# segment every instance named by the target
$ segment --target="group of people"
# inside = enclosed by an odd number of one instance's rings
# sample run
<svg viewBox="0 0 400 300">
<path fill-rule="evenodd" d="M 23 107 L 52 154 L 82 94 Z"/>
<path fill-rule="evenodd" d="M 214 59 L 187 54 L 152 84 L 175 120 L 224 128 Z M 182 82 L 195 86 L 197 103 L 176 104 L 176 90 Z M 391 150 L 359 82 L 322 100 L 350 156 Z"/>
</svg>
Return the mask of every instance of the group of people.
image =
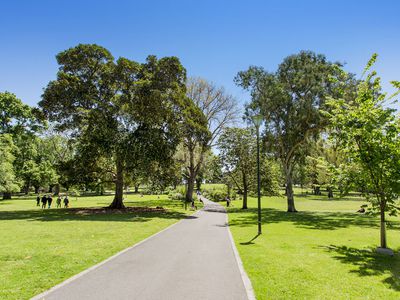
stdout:
<svg viewBox="0 0 400 300">
<path fill-rule="evenodd" d="M 37 204 L 38 208 L 40 205 L 40 201 L 42 204 L 41 206 L 43 210 L 44 209 L 46 208 L 50 209 L 53 201 L 51 194 L 47 195 L 45 194 L 41 198 L 39 194 L 36 199 Z M 60 194 L 59 193 L 56 202 L 57 208 L 61 208 L 62 198 Z M 63 201 L 64 205 L 64 208 L 68 208 L 69 204 L 68 194 L 67 196 L 66 194 Z"/>
</svg>

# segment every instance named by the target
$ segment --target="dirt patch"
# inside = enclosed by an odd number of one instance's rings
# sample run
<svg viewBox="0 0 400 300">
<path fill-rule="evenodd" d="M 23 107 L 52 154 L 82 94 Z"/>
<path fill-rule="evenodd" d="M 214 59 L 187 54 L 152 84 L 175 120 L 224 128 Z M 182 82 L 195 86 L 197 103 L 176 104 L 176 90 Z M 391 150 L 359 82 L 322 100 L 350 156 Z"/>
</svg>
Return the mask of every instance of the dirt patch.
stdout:
<svg viewBox="0 0 400 300">
<path fill-rule="evenodd" d="M 153 212 L 163 213 L 167 211 L 167 210 L 162 207 L 150 208 L 152 207 L 127 207 L 123 209 L 98 208 L 71 208 L 67 210 L 70 211 L 76 214 L 83 215 L 104 214 L 115 214 L 134 213 L 139 213 L 146 212 L 144 213 Z"/>
</svg>

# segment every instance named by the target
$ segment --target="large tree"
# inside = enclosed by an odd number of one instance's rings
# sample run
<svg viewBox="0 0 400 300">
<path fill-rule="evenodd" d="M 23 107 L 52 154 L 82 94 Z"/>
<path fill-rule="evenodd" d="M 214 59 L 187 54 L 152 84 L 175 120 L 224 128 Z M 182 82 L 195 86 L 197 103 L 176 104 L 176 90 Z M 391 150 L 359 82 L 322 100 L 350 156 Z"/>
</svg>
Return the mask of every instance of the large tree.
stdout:
<svg viewBox="0 0 400 300">
<path fill-rule="evenodd" d="M 298 54 L 289 56 L 283 60 L 276 72 L 268 72 L 261 67 L 251 67 L 245 71 L 239 72 L 235 79 L 236 84 L 251 92 L 252 101 L 247 108 L 247 114 L 249 115 L 255 112 L 263 114 L 265 124 L 265 132 L 267 143 L 273 150 L 281 162 L 286 182 L 286 189 L 288 212 L 296 212 L 293 191 L 293 170 L 296 163 L 307 151 L 307 147 L 311 138 L 316 136 L 326 125 L 326 121 L 321 112 L 321 108 L 324 108 L 326 97 L 334 94 L 341 73 L 338 65 L 327 60 L 325 56 L 308 51 L 302 51 Z"/>
<path fill-rule="evenodd" d="M 239 113 L 236 101 L 233 97 L 225 92 L 224 88 L 218 87 L 212 83 L 200 78 L 190 78 L 187 83 L 187 90 L 186 94 L 188 98 L 192 100 L 205 118 L 196 124 L 197 130 L 186 130 L 184 134 L 184 146 L 186 153 L 186 178 L 187 184 L 186 201 L 192 201 L 194 187 L 196 178 L 200 171 L 206 154 L 212 147 L 216 145 L 219 136 L 224 128 L 238 119 Z M 201 125 L 203 128 L 199 130 Z"/>
<path fill-rule="evenodd" d="M 115 60 L 109 51 L 97 45 L 82 44 L 57 54 L 57 61 L 60 66 L 56 80 L 50 82 L 45 90 L 39 105 L 50 120 L 56 122 L 56 128 L 61 131 L 69 130 L 82 146 L 83 154 L 89 155 L 93 158 L 105 157 L 113 162 L 114 168 L 112 176 L 115 184 L 115 197 L 109 208 L 124 208 L 123 199 L 124 177 L 130 169 L 141 167 L 159 160 L 160 164 L 169 162 L 179 141 L 178 134 L 178 123 L 183 102 L 185 88 L 186 72 L 176 57 L 167 57 L 160 59 L 150 55 L 143 64 L 123 58 Z"/>
<path fill-rule="evenodd" d="M 386 222 L 385 213 L 396 215 L 399 208 L 396 202 L 400 193 L 400 122 L 395 110 L 388 107 L 388 100 L 394 96 L 389 97 L 381 90 L 380 78 L 376 76 L 376 72 L 372 70 L 358 85 L 356 97 L 352 101 L 348 101 L 344 98 L 338 99 L 332 99 L 328 101 L 331 111 L 329 115 L 332 127 L 332 136 L 344 152 L 347 162 L 341 166 L 349 170 L 355 180 L 363 184 L 363 191 L 371 205 L 371 212 L 379 214 L 381 223 L 380 244 L 382 248 L 387 248 L 386 231 Z M 364 74 L 369 70 L 378 56 L 374 55 L 368 64 Z M 392 82 L 394 87 L 399 91 L 400 87 L 400 82 Z M 355 165 L 359 172 L 353 172 Z"/>
</svg>

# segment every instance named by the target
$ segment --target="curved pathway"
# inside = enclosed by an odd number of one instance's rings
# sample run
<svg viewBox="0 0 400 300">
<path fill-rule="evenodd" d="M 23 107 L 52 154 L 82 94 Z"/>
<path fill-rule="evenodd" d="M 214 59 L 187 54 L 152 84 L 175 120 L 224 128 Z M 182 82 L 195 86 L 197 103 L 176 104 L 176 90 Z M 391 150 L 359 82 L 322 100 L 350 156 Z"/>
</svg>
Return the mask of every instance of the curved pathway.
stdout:
<svg viewBox="0 0 400 300">
<path fill-rule="evenodd" d="M 169 299 L 173 300 L 188 299 L 230 299 L 252 299 L 251 286 L 242 268 L 227 225 L 227 217 L 225 209 L 220 205 L 203 198 L 204 204 L 204 209 L 170 227 L 162 232 L 90 269 L 79 274 L 46 292 L 35 297 L 34 299 L 139 299 L 143 300 L 152 299 Z"/>
</svg>

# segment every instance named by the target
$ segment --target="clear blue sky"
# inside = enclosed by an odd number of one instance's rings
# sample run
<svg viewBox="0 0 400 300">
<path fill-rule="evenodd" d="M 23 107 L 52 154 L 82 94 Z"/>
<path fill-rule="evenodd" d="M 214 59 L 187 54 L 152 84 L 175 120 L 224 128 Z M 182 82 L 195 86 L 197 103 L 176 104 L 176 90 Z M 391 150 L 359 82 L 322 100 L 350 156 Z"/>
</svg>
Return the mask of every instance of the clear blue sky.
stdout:
<svg viewBox="0 0 400 300">
<path fill-rule="evenodd" d="M 261 65 L 273 72 L 284 57 L 303 49 L 323 53 L 330 59 L 348 63 L 345 69 L 359 74 L 372 53 L 379 52 L 378 69 L 388 90 L 388 80 L 400 80 L 400 1 L 392 0 L 370 1 L 366 0 L 328 1 L 317 0 L 289 1 L 220 1 L 216 0 L 178 1 L 80 1 L 15 0 L 0 2 L 0 91 L 6 90 L 14 93 L 25 102 L 34 105 L 39 101 L 43 89 L 50 80 L 55 78 L 57 67 L 54 56 L 59 52 L 80 43 L 96 43 L 109 49 L 115 57 L 122 56 L 142 62 L 148 54 L 160 56 L 178 56 L 190 75 L 203 77 L 225 87 L 227 91 L 244 103 L 249 97 L 233 84 L 235 74 L 251 65 Z"/>
</svg>

